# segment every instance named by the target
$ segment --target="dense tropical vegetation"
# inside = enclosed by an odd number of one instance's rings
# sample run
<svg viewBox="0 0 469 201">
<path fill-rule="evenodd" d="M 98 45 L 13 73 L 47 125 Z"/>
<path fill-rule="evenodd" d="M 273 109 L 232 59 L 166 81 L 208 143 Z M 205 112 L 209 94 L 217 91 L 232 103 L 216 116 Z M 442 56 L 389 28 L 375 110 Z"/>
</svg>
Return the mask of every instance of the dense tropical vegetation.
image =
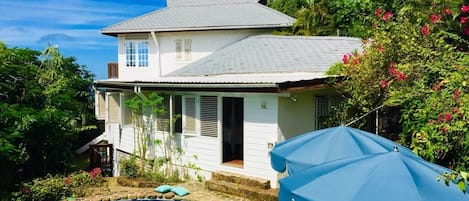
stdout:
<svg viewBox="0 0 469 201">
<path fill-rule="evenodd" d="M 344 55 L 342 64 L 335 65 L 328 73 L 345 75 L 345 78 L 338 88 L 345 101 L 338 110 L 335 120 L 342 123 L 349 122 L 378 107 L 385 105 L 380 111 L 385 121 L 380 121 L 392 125 L 380 125 L 382 131 L 394 128 L 393 132 L 398 132 L 400 141 L 426 159 L 454 169 L 465 170 L 469 169 L 469 141 L 468 135 L 469 90 L 467 84 L 469 77 L 469 57 L 467 56 L 469 31 L 469 7 L 468 2 L 446 0 L 406 1 L 344 1 L 340 0 L 324 1 L 310 0 L 295 12 L 290 11 L 285 13 L 294 13 L 298 20 L 288 34 L 299 35 L 337 35 L 337 29 L 340 35 L 360 37 L 364 40 L 363 51 Z M 272 0 L 269 5 L 282 11 L 293 1 L 283 0 Z M 366 125 L 366 118 L 353 126 Z M 393 116 L 398 120 L 392 121 Z M 373 114 L 369 117 L 374 118 Z"/>
<path fill-rule="evenodd" d="M 2 164 L 0 168 L 0 190 L 11 190 L 20 182 L 43 176 L 52 173 L 65 173 L 74 169 L 73 152 L 76 147 L 75 141 L 80 134 L 84 134 L 92 128 L 94 118 L 92 93 L 91 88 L 94 76 L 83 66 L 78 65 L 74 57 L 62 57 L 56 47 L 49 47 L 42 53 L 38 51 L 22 48 L 11 48 L 0 42 L 0 160 Z"/>
</svg>

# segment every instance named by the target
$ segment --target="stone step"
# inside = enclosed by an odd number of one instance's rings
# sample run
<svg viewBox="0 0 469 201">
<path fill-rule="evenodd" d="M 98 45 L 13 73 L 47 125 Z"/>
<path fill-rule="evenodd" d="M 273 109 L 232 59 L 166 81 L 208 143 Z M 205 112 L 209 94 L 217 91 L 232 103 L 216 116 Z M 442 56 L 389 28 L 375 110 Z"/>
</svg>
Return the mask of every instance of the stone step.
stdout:
<svg viewBox="0 0 469 201">
<path fill-rule="evenodd" d="M 278 189 L 261 189 L 257 187 L 253 187 L 235 183 L 221 180 L 212 180 L 205 181 L 206 188 L 210 190 L 235 195 L 255 201 L 278 201 Z"/>
<path fill-rule="evenodd" d="M 261 189 L 270 189 L 270 181 L 265 179 L 253 177 L 250 177 L 242 175 L 226 172 L 222 171 L 212 172 L 212 180 L 226 181 L 226 182 L 238 184 L 246 186 L 253 187 Z"/>
</svg>

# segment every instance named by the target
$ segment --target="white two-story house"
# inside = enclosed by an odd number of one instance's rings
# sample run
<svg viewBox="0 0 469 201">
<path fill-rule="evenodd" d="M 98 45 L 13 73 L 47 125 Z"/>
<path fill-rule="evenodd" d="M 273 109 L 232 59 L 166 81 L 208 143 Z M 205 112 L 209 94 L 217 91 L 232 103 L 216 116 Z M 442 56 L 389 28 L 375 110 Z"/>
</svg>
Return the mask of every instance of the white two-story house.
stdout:
<svg viewBox="0 0 469 201">
<path fill-rule="evenodd" d="M 198 159 L 194 161 L 208 177 L 211 171 L 224 171 L 271 180 L 272 188 L 277 186 L 278 174 L 270 166 L 269 150 L 278 142 L 304 132 L 319 128 L 330 107 L 337 99 L 333 98 L 329 82 L 331 78 L 323 73 L 333 64 L 341 61 L 342 55 L 360 49 L 361 42 L 357 39 L 344 37 L 312 37 L 278 36 L 271 35 L 273 30 L 292 26 L 294 19 L 259 3 L 255 0 L 171 0 L 165 8 L 104 28 L 101 33 L 118 38 L 118 63 L 108 65 L 109 79 L 96 81 L 96 112 L 98 117 L 106 122 L 105 137 L 115 148 L 114 161 L 117 166 L 120 156 L 135 152 L 134 126 L 129 117 L 129 110 L 123 102 L 137 93 L 143 94 L 153 91 L 165 94 L 167 107 L 170 114 L 167 119 L 179 114 L 182 118 L 172 126 L 175 137 L 187 156 L 197 155 Z"/>
</svg>

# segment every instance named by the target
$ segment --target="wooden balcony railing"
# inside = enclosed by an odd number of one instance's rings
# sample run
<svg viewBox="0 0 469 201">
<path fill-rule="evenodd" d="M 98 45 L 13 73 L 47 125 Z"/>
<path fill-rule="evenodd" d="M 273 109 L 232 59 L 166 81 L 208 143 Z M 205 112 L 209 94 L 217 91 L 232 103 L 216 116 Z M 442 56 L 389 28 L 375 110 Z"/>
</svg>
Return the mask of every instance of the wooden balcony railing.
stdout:
<svg viewBox="0 0 469 201">
<path fill-rule="evenodd" d="M 108 79 L 118 79 L 119 75 L 118 63 L 108 63 Z"/>
</svg>

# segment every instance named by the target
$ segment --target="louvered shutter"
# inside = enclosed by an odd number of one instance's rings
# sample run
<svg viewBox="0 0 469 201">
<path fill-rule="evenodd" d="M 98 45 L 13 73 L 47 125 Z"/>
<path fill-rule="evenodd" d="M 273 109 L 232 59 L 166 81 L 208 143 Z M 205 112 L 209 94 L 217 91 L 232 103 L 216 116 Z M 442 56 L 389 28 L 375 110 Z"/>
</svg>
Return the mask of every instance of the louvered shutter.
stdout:
<svg viewBox="0 0 469 201">
<path fill-rule="evenodd" d="M 184 42 L 184 60 L 186 61 L 190 61 L 192 60 L 191 56 L 191 52 L 192 40 L 190 39 L 185 39 Z"/>
<path fill-rule="evenodd" d="M 176 39 L 175 43 L 176 55 L 176 61 L 181 61 L 182 59 L 182 40 L 180 39 Z"/>
<path fill-rule="evenodd" d="M 184 115 L 185 119 L 184 124 L 184 128 L 185 132 L 196 132 L 196 102 L 194 97 L 187 97 L 183 100 L 185 100 L 185 110 Z"/>
<path fill-rule="evenodd" d="M 200 111 L 201 131 L 201 135 L 203 136 L 216 137 L 218 136 L 218 104 L 217 97 L 215 96 L 202 96 L 200 99 Z"/>
</svg>

